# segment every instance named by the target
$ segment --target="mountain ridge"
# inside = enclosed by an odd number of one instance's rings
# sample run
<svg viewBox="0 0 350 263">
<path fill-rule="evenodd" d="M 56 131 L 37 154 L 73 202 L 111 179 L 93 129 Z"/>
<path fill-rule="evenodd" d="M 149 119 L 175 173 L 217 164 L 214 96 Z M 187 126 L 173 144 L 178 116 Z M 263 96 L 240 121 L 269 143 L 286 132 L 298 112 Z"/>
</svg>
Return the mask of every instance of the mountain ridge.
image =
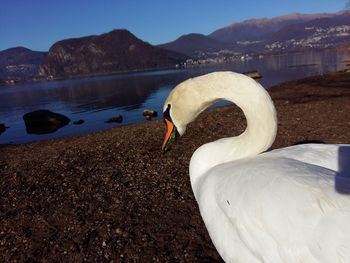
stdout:
<svg viewBox="0 0 350 263">
<path fill-rule="evenodd" d="M 275 32 L 279 30 L 285 26 L 291 24 L 300 23 L 312 20 L 319 18 L 328 17 L 333 17 L 341 14 L 344 12 L 339 12 L 335 13 L 325 13 L 309 14 L 293 13 L 285 15 L 269 18 L 256 18 L 250 19 L 240 22 L 234 23 L 224 27 L 218 29 L 207 35 L 219 41 L 224 42 L 232 43 L 243 40 L 243 41 L 255 39 L 267 33 Z"/>
<path fill-rule="evenodd" d="M 295 51 L 307 49 L 322 49 L 350 42 L 350 10 L 345 10 L 334 13 L 307 14 L 295 13 L 269 18 L 255 18 L 231 24 L 218 29 L 207 35 L 195 33 L 183 35 L 173 41 L 154 46 L 138 38 L 126 29 L 116 29 L 106 33 L 59 40 L 50 47 L 49 52 L 34 51 L 23 47 L 16 47 L 0 51 L 0 83 L 14 80 L 43 78 L 50 79 L 113 74 L 121 72 L 169 68 L 182 63 L 188 58 L 208 59 L 212 61 L 231 61 L 244 55 L 257 53 L 262 54 L 269 53 Z M 215 60 L 216 57 L 222 59 Z"/>
<path fill-rule="evenodd" d="M 343 43 L 348 40 L 347 34 L 350 34 L 350 10 L 344 10 L 334 13 L 327 13 L 309 14 L 293 13 L 286 15 L 269 18 L 250 19 L 220 28 L 207 35 L 211 40 L 213 39 L 225 45 L 225 49 L 229 49 L 232 54 L 236 52 L 245 53 L 256 52 L 260 53 L 273 52 L 282 52 L 298 50 L 314 48 L 325 48 Z M 173 44 L 178 40 L 187 35 L 185 35 L 172 42 L 160 45 L 179 52 L 185 50 L 184 43 L 177 46 Z M 210 51 L 210 45 L 202 49 L 201 45 L 197 45 L 198 48 L 197 53 Z M 195 44 L 187 38 L 187 46 L 192 46 Z M 314 32 L 309 29 L 312 27 L 320 32 Z M 221 48 L 215 48 L 213 46 L 211 52 Z M 336 30 L 341 31 L 342 34 L 335 33 Z M 296 39 L 300 40 L 299 43 Z"/>
<path fill-rule="evenodd" d="M 236 22 L 224 27 L 220 28 L 220 29 L 224 28 L 237 26 L 245 24 L 261 24 L 271 22 L 277 22 L 287 20 L 307 19 L 308 20 L 314 19 L 322 17 L 330 17 L 340 15 L 345 13 L 348 12 L 343 10 L 338 12 L 332 13 L 318 13 L 308 14 L 295 12 L 284 15 L 277 16 L 269 18 L 267 17 L 255 18 L 247 19 L 243 21 L 239 22 Z M 213 31 L 214 32 L 218 30 Z"/>
</svg>

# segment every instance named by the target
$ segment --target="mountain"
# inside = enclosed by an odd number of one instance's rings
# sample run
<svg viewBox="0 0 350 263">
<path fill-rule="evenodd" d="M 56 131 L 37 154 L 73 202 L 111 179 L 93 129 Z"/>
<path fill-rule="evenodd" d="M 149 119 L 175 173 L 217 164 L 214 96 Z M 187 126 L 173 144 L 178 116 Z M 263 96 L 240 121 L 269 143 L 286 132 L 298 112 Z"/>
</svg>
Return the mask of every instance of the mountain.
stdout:
<svg viewBox="0 0 350 263">
<path fill-rule="evenodd" d="M 199 34 L 192 34 L 184 35 L 172 42 L 157 46 L 153 46 L 139 39 L 127 30 L 114 30 L 105 34 L 62 40 L 55 43 L 48 52 L 39 52 L 21 47 L 11 48 L 0 52 L 0 83 L 11 81 L 29 80 L 39 76 L 50 79 L 110 74 L 126 71 L 158 69 L 173 67 L 191 57 L 200 58 L 200 65 L 206 58 L 210 62 L 232 61 L 236 59 L 241 59 L 243 54 L 256 53 L 263 53 L 284 52 L 308 49 L 321 49 L 337 46 L 344 43 L 350 43 L 350 11 L 342 11 L 334 14 L 293 14 L 272 18 L 252 19 L 230 25 L 215 31 L 207 36 Z"/>
<path fill-rule="evenodd" d="M 344 42 L 348 42 L 350 39 L 350 13 L 345 13 L 338 16 L 324 18 L 320 18 L 296 25 L 295 24 L 289 25 L 276 32 L 268 34 L 264 36 L 266 44 L 272 44 L 278 42 L 285 45 L 286 47 L 291 46 L 297 46 L 296 43 L 298 42 L 300 46 L 310 46 L 314 45 L 315 47 L 319 46 L 323 44 L 336 44 Z"/>
<path fill-rule="evenodd" d="M 210 37 L 201 34 L 197 34 L 193 33 L 193 34 L 184 35 L 180 37 L 174 41 L 157 46 L 159 47 L 181 53 L 191 56 L 195 56 L 199 53 L 204 51 L 204 52 L 221 50 L 229 47 L 229 44 L 218 41 Z"/>
<path fill-rule="evenodd" d="M 322 49 L 330 47 L 335 47 L 340 44 L 350 42 L 350 12 L 345 12 L 343 13 L 339 13 L 334 16 L 324 17 L 294 24 L 289 24 L 274 32 L 267 33 L 259 37 L 259 41 L 236 42 L 235 49 L 244 52 L 278 52 L 295 51 L 309 49 Z"/>
<path fill-rule="evenodd" d="M 230 61 L 241 57 L 240 54 L 249 53 L 264 53 L 279 52 L 298 51 L 308 49 L 322 49 L 330 47 L 335 47 L 340 44 L 349 42 L 350 28 L 350 10 L 333 13 L 307 14 L 296 13 L 272 18 L 252 19 L 237 23 L 218 29 L 207 36 L 199 34 L 192 34 L 184 35 L 174 41 L 158 46 L 166 49 L 183 53 L 193 57 L 200 58 L 202 61 L 206 59 L 210 62 Z"/>
<path fill-rule="evenodd" d="M 9 79 L 22 80 L 24 79 L 38 76 L 38 72 L 39 66 L 42 62 L 47 56 L 47 52 L 33 51 L 27 48 L 21 47 L 15 47 L 0 51 L 0 79 L 6 80 Z"/>
<path fill-rule="evenodd" d="M 117 73 L 115 72 L 138 70 L 157 69 L 169 67 L 173 67 L 177 64 L 186 59 L 186 56 L 175 52 L 161 49 L 153 46 L 139 39 L 127 30 L 115 30 L 101 35 L 62 40 L 57 42 L 49 49 L 49 53 L 47 58 L 42 64 L 39 71 L 41 76 L 52 78 L 64 78 L 76 76 L 87 76 Z"/>
<path fill-rule="evenodd" d="M 210 37 L 219 41 L 223 42 L 232 43 L 259 40 L 260 37 L 268 33 L 276 32 L 280 30 L 284 27 L 293 24 L 297 24 L 321 18 L 325 18 L 337 16 L 339 13 L 330 14 L 326 13 L 318 14 L 304 14 L 295 13 L 287 15 L 271 18 L 253 19 L 247 20 L 239 23 L 235 23 L 212 32 L 209 36 Z"/>
</svg>

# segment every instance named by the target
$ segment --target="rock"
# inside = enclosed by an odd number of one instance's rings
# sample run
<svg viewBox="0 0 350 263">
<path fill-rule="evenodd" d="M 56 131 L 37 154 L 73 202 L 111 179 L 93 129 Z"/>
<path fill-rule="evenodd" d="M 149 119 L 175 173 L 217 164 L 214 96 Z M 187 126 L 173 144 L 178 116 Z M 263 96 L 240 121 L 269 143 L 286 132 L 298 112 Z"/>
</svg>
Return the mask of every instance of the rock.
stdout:
<svg viewBox="0 0 350 263">
<path fill-rule="evenodd" d="M 107 123 L 121 123 L 123 121 L 123 117 L 121 115 L 117 115 L 117 116 L 111 118 L 104 122 Z"/>
<path fill-rule="evenodd" d="M 260 73 L 258 71 L 254 70 L 255 71 L 251 71 L 243 73 L 244 74 L 254 79 L 261 79 L 262 77 Z"/>
<path fill-rule="evenodd" d="M 151 120 L 153 116 L 154 117 L 157 117 L 158 113 L 157 115 L 157 111 L 152 110 L 148 109 L 146 109 L 143 111 L 143 115 L 147 120 Z"/>
<path fill-rule="evenodd" d="M 81 119 L 78 120 L 73 122 L 73 124 L 78 125 L 80 125 L 84 123 L 85 121 Z"/>
<path fill-rule="evenodd" d="M 6 125 L 2 123 L 0 123 L 0 135 L 4 132 L 5 132 L 8 127 L 4 126 Z"/>
<path fill-rule="evenodd" d="M 23 117 L 25 124 L 27 132 L 27 133 L 32 134 L 41 134 L 52 133 L 66 125 L 70 122 L 69 118 L 61 114 L 52 112 L 48 110 L 38 110 L 32 112 L 26 113 Z"/>
</svg>

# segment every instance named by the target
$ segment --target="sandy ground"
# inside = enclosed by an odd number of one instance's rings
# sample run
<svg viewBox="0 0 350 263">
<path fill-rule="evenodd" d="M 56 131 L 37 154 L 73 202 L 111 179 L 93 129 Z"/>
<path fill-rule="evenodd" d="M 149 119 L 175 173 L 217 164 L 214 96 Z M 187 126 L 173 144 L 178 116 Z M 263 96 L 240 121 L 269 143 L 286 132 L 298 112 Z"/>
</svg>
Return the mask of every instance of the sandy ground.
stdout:
<svg viewBox="0 0 350 263">
<path fill-rule="evenodd" d="M 212 244 L 200 216 L 190 185 L 188 170 L 189 160 L 195 149 L 204 143 L 226 136 L 239 135 L 245 128 L 245 120 L 241 111 L 234 106 L 229 106 L 206 111 L 188 128 L 186 133 L 166 155 L 161 154 L 160 150 L 165 130 L 161 120 L 117 128 L 102 132 L 82 136 L 14 146 L 0 146 L 0 262 L 216 262 L 220 262 L 220 258 Z M 279 129 L 273 148 L 283 147 L 304 141 L 322 141 L 326 143 L 350 143 L 350 73 L 334 73 L 326 75 L 282 84 L 273 88 L 270 92 L 278 111 Z"/>
</svg>

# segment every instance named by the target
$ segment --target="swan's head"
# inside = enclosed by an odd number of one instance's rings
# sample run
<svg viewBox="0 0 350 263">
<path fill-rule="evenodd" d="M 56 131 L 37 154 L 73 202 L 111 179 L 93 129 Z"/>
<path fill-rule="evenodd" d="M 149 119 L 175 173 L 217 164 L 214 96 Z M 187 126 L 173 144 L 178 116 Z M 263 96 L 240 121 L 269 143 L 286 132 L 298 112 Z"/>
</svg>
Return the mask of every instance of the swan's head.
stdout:
<svg viewBox="0 0 350 263">
<path fill-rule="evenodd" d="M 203 83 L 199 82 L 197 77 L 193 79 L 189 79 L 181 83 L 174 88 L 169 95 L 164 104 L 163 111 L 164 119 L 167 129 L 165 137 L 162 148 L 162 152 L 169 150 L 171 146 L 175 139 L 177 132 L 181 137 L 185 132 L 186 128 L 188 124 L 194 120 L 198 115 L 201 112 L 211 104 L 214 102 L 207 99 L 209 98 L 205 98 L 206 94 L 205 92 L 201 92 L 201 88 L 203 87 Z"/>
</svg>

